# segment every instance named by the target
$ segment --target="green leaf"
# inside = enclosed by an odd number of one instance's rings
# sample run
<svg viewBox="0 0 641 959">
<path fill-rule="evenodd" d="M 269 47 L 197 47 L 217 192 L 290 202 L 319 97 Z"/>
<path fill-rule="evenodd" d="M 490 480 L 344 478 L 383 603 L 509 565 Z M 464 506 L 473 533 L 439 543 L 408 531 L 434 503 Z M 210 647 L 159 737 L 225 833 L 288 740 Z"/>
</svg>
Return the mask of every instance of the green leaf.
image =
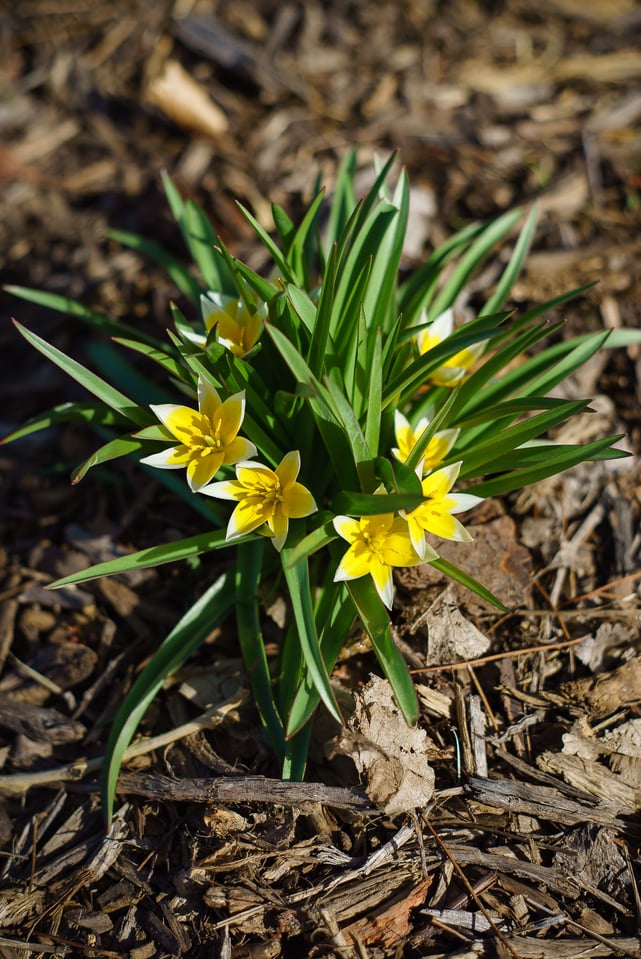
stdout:
<svg viewBox="0 0 641 959">
<path fill-rule="evenodd" d="M 509 262 L 500 279 L 495 290 L 486 303 L 484 312 L 493 313 L 502 309 L 519 274 L 530 247 L 536 226 L 538 215 L 538 205 L 534 204 L 519 235 Z"/>
<path fill-rule="evenodd" d="M 34 417 L 22 426 L 0 439 L 0 445 L 15 441 L 31 434 L 61 423 L 74 422 L 98 423 L 105 426 L 112 426 L 125 427 L 129 424 L 127 419 L 114 411 L 105 404 L 98 402 L 89 402 L 85 403 L 64 403 L 43 414 Z"/>
<path fill-rule="evenodd" d="M 237 205 L 242 214 L 255 231 L 261 242 L 272 258 L 283 279 L 287 282 L 297 283 L 298 279 L 293 273 L 281 251 L 266 231 L 244 205 L 238 202 Z"/>
<path fill-rule="evenodd" d="M 306 559 L 330 543 L 338 537 L 334 529 L 331 519 L 312 531 L 289 550 L 288 561 L 294 565 Z"/>
<path fill-rule="evenodd" d="M 452 305 L 472 274 L 476 271 L 484 259 L 498 243 L 514 226 L 523 213 L 519 208 L 502 215 L 488 225 L 463 256 L 429 308 L 429 316 L 433 320 Z"/>
<path fill-rule="evenodd" d="M 71 316 L 99 329 L 104 333 L 137 338 L 157 347 L 161 347 L 161 343 L 153 337 L 144 333 L 129 325 L 111 319 L 105 315 L 92 310 L 80 303 L 64 296 L 15 285 L 7 285 L 3 288 L 9 293 L 24 300 L 44 306 L 57 312 Z"/>
<path fill-rule="evenodd" d="M 345 153 L 338 170 L 324 240 L 325 254 L 327 258 L 331 249 L 339 240 L 356 205 L 356 200 L 354 192 L 354 182 L 357 170 L 357 157 L 356 150 L 352 149 Z"/>
<path fill-rule="evenodd" d="M 261 718 L 277 757 L 282 762 L 285 752 L 285 740 L 283 726 L 276 707 L 273 686 L 260 625 L 258 601 L 258 591 L 260 584 L 264 543 L 263 537 L 255 541 L 242 544 L 238 546 L 235 580 L 235 603 L 238 634 L 242 655 Z"/>
<path fill-rule="evenodd" d="M 418 705 L 412 680 L 402 655 L 392 640 L 389 617 L 386 609 L 377 593 L 371 578 L 369 576 L 348 581 L 346 585 L 363 624 L 368 634 L 377 657 L 385 675 L 390 682 L 399 706 L 408 724 L 414 725 L 418 718 Z"/>
<path fill-rule="evenodd" d="M 612 448 L 612 444 L 621 439 L 622 435 L 605 438 L 582 446 L 560 446 L 558 456 L 549 455 L 546 464 L 525 467 L 470 486 L 465 491 L 484 497 L 500 495 L 517 490 L 563 471 L 580 463 L 593 460 L 625 458 L 629 455 L 626 451 Z"/>
<path fill-rule="evenodd" d="M 52 589 L 88 581 L 104 576 L 123 572 L 134 569 L 144 569 L 197 556 L 203 553 L 223 548 L 229 545 L 226 541 L 226 532 L 222 530 L 215 530 L 134 552 L 93 566 L 61 578 L 47 587 Z M 243 538 L 234 541 L 234 546 L 247 539 Z"/>
<path fill-rule="evenodd" d="M 169 253 L 161 246 L 138 235 L 120 230 L 112 229 L 107 233 L 110 237 L 121 244 L 139 252 L 165 269 L 170 278 L 183 295 L 197 305 L 199 304 L 200 296 L 206 289 L 191 275 L 185 265 Z"/>
<path fill-rule="evenodd" d="M 108 829 L 110 828 L 117 781 L 124 755 L 146 710 L 167 678 L 176 671 L 230 612 L 234 602 L 232 575 L 228 572 L 218 578 L 189 609 L 168 635 L 136 680 L 116 714 L 110 732 L 104 758 L 102 780 L 102 803 Z"/>
<path fill-rule="evenodd" d="M 308 564 L 306 560 L 291 564 L 291 552 L 285 547 L 281 552 L 281 559 L 291 601 L 301 647 L 307 670 L 316 690 L 329 712 L 341 724 L 342 718 L 331 687 L 328 674 L 321 653 L 313 610 Z"/>
<path fill-rule="evenodd" d="M 409 511 L 413 510 L 425 500 L 420 487 L 420 482 L 415 475 L 418 488 L 418 493 L 367 494 L 347 491 L 338 492 L 332 499 L 332 510 L 337 514 L 357 517 L 390 513 L 402 510 Z"/>
<path fill-rule="evenodd" d="M 163 350 L 158 350 L 146 344 L 137 341 L 121 338 L 114 338 L 115 342 L 133 351 L 141 354 L 180 380 L 185 380 L 186 374 L 184 365 Z"/>
<path fill-rule="evenodd" d="M 43 339 L 14 320 L 14 324 L 23 337 L 42 354 L 104 403 L 134 423 L 141 426 L 149 424 L 153 419 L 152 414 L 141 408 L 126 396 L 115 389 L 99 377 Z"/>
<path fill-rule="evenodd" d="M 437 559 L 430 561 L 429 565 L 433 567 L 445 575 L 464 586 L 489 603 L 502 611 L 507 611 L 507 607 L 489 590 L 480 583 L 473 577 L 462 570 L 457 566 L 440 557 Z"/>
<path fill-rule="evenodd" d="M 144 449 L 145 443 L 129 436 L 116 438 L 106 443 L 97 450 L 82 464 L 72 472 L 72 484 L 77 484 L 82 480 L 90 468 L 121 457 L 130 455 Z"/>
</svg>

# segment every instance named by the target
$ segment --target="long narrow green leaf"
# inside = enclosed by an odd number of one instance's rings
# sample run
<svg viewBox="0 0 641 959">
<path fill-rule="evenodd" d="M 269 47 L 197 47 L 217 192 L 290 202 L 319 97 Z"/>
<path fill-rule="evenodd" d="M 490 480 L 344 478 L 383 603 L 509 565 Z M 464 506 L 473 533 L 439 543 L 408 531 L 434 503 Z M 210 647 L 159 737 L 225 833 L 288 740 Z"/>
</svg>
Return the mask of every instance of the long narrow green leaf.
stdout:
<svg viewBox="0 0 641 959">
<path fill-rule="evenodd" d="M 462 570 L 454 564 L 440 557 L 430 562 L 430 565 L 451 579 L 459 583 L 500 610 L 505 611 L 508 610 L 503 603 L 489 590 L 480 583 L 473 577 Z"/>
<path fill-rule="evenodd" d="M 138 452 L 145 447 L 145 443 L 135 438 L 129 436 L 114 438 L 102 446 L 72 472 L 72 481 L 74 485 L 80 482 L 92 467 Z"/>
<path fill-rule="evenodd" d="M 613 444 L 622 438 L 622 434 L 599 440 L 586 445 L 567 448 L 562 446 L 557 457 L 550 455 L 546 463 L 539 466 L 529 466 L 522 469 L 516 469 L 508 473 L 468 487 L 467 491 L 483 497 L 503 495 L 559 473 L 580 463 L 592 460 L 624 458 L 631 455 L 625 451 L 613 448 Z"/>
<path fill-rule="evenodd" d="M 61 578 L 48 586 L 52 589 L 88 581 L 104 576 L 123 572 L 134 569 L 144 569 L 197 556 L 203 553 L 220 549 L 229 545 L 226 541 L 226 532 L 222 530 L 215 530 L 134 552 L 93 566 Z M 236 540 L 234 544 L 239 544 L 248 538 Z"/>
<path fill-rule="evenodd" d="M 117 781 L 124 755 L 146 710 L 168 677 L 178 669 L 206 638 L 228 615 L 233 605 L 234 593 L 231 573 L 227 573 L 217 579 L 190 608 L 171 631 L 138 677 L 119 709 L 112 724 L 104 758 L 102 780 L 102 803 L 108 829 L 110 827 Z"/>
<path fill-rule="evenodd" d="M 454 303 L 457 297 L 471 276 L 490 252 L 506 235 L 516 223 L 523 213 L 519 208 L 502 215 L 488 225 L 483 232 L 473 243 L 461 259 L 429 308 L 429 315 L 433 320 Z"/>
<path fill-rule="evenodd" d="M 283 726 L 276 707 L 273 686 L 260 625 L 258 606 L 258 590 L 260 585 L 264 540 L 261 539 L 238 546 L 235 580 L 235 603 L 239 642 L 259 713 L 277 757 L 282 762 L 285 752 L 285 740 Z"/>
<path fill-rule="evenodd" d="M 107 233 L 110 237 L 121 244 L 137 251 L 162 267 L 182 294 L 198 306 L 201 293 L 205 292 L 205 288 L 189 272 L 186 266 L 157 243 L 147 240 L 139 235 L 116 229 L 112 229 Z"/>
<path fill-rule="evenodd" d="M 114 338 L 115 342 L 133 351 L 141 354 L 161 367 L 175 377 L 184 381 L 186 372 L 183 364 L 163 350 L 158 350 L 152 347 L 139 341 L 121 338 Z M 191 380 L 189 382 L 191 386 Z"/>
<path fill-rule="evenodd" d="M 538 207 L 536 203 L 532 208 L 521 231 L 516 243 L 511 257 L 493 293 L 488 300 L 485 306 L 485 312 L 492 313 L 501 310 L 514 285 L 530 247 L 536 226 L 538 215 Z"/>
<path fill-rule="evenodd" d="M 322 701 L 332 716 L 340 723 L 342 718 L 331 687 L 328 674 L 321 653 L 313 610 L 308 565 L 306 559 L 292 565 L 290 552 L 285 548 L 281 553 L 283 569 L 288 587 L 302 651 L 310 677 Z"/>
<path fill-rule="evenodd" d="M 90 309 L 84 305 L 67 297 L 43 291 L 16 285 L 7 285 L 3 288 L 9 293 L 29 302 L 46 307 L 60 313 L 72 316 L 108 334 L 137 338 L 157 347 L 162 345 L 157 339 L 127 324 L 113 320 L 106 315 Z"/>
<path fill-rule="evenodd" d="M 390 682 L 399 706 L 408 724 L 414 725 L 418 718 L 418 705 L 412 680 L 402 655 L 392 640 L 389 616 L 375 589 L 370 576 L 348 581 L 346 585 L 360 618 L 368 634 L 377 657 L 386 677 Z"/>
<path fill-rule="evenodd" d="M 65 403 L 55 407 L 49 411 L 32 418 L 23 425 L 0 439 L 0 445 L 16 441 L 31 434 L 61 423 L 72 422 L 100 423 L 105 426 L 115 426 L 123 428 L 128 425 L 128 420 L 103 403 L 97 402 L 89 402 L 85 403 Z"/>
<path fill-rule="evenodd" d="M 358 517 L 372 515 L 379 515 L 403 510 L 410 511 L 414 509 L 422 503 L 424 499 L 418 478 L 415 476 L 418 492 L 414 493 L 371 494 L 343 491 L 336 494 L 332 501 L 332 509 L 338 514 Z"/>
<path fill-rule="evenodd" d="M 104 403 L 136 424 L 142 426 L 146 425 L 153 421 L 153 417 L 151 413 L 143 409 L 99 377 L 43 339 L 14 320 L 14 324 L 23 337 L 42 354 Z"/>
</svg>

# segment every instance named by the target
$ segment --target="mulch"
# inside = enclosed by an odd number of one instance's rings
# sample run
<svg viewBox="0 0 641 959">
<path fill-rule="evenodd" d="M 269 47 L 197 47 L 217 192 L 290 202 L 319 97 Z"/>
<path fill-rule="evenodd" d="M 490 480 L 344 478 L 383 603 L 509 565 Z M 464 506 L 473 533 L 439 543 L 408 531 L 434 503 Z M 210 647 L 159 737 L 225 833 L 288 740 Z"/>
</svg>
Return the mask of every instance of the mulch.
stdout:
<svg viewBox="0 0 641 959">
<path fill-rule="evenodd" d="M 142 665 L 192 600 L 218 575 L 218 559 L 129 574 L 50 593 L 46 583 L 93 562 L 198 532 L 198 517 L 127 463 L 98 468 L 73 488 L 68 475 L 97 445 L 90 430 L 68 427 L 37 434 L 0 451 L 0 957 L 75 956 L 391 959 L 448 956 L 641 956 L 641 661 L 639 571 L 641 492 L 640 352 L 634 348 L 602 353 L 567 388 L 570 397 L 594 396 L 594 410 L 566 429 L 568 443 L 623 432 L 630 459 L 582 466 L 501 502 L 484 503 L 470 518 L 475 545 L 456 560 L 506 601 L 506 616 L 421 568 L 398 576 L 394 635 L 416 676 L 422 767 L 385 747 L 376 771 L 364 765 L 358 713 L 368 694 L 383 705 L 374 657 L 359 634 L 343 651 L 333 677 L 350 726 L 346 732 L 319 715 L 306 783 L 280 782 L 250 697 L 232 626 L 214 632 L 149 708 L 121 775 L 113 830 L 106 835 L 99 802 L 99 772 L 111 715 Z M 134 231 L 183 255 L 162 194 L 162 170 L 204 207 L 225 242 L 256 269 L 265 264 L 235 201 L 242 201 L 269 230 L 272 201 L 298 216 L 319 175 L 330 192 L 338 163 L 348 147 L 357 146 L 363 190 L 374 159 L 395 150 L 411 175 L 412 207 L 405 270 L 464 223 L 538 201 L 541 215 L 532 253 L 511 297 L 517 311 L 584 283 L 597 283 L 562 313 L 569 333 L 639 325 L 641 294 L 641 12 L 634 0 L 540 0 L 539 4 L 424 0 L 331 2 L 80 0 L 23 0 L 0 11 L 0 261 L 4 283 L 44 288 L 154 331 L 165 328 L 176 290 L 160 270 L 109 237 L 109 229 Z M 8 320 L 13 316 L 105 375 L 115 369 L 115 351 L 77 322 L 2 293 L 0 433 L 58 402 L 82 398 L 82 391 L 27 347 Z M 479 306 L 499 273 L 506 249 L 472 281 L 461 306 Z M 276 654 L 283 611 L 276 601 L 266 614 L 265 632 Z M 426 798 L 403 810 L 403 778 L 410 770 Z M 391 700 L 382 725 L 400 730 Z"/>
</svg>

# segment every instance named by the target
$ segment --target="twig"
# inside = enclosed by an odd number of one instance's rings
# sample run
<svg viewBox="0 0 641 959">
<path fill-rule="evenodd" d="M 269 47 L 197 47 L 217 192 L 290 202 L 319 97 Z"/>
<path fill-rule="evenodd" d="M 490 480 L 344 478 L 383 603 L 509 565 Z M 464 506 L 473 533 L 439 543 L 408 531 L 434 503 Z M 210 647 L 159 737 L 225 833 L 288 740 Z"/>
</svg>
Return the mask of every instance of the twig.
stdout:
<svg viewBox="0 0 641 959">
<path fill-rule="evenodd" d="M 494 921 L 475 890 L 467 878 L 463 870 L 449 851 L 428 819 L 423 812 L 420 812 L 421 817 L 442 852 L 450 862 L 469 894 L 488 922 L 495 935 L 514 959 L 520 959 L 520 958 Z"/>
</svg>

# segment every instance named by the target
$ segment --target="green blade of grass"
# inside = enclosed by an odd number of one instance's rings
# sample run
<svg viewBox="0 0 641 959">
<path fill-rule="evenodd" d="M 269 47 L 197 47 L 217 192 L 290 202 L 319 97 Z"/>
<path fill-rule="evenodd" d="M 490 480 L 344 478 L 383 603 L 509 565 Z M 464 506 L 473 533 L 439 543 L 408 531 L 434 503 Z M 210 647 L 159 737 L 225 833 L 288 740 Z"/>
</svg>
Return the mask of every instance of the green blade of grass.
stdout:
<svg viewBox="0 0 641 959">
<path fill-rule="evenodd" d="M 98 329 L 103 333 L 128 337 L 138 338 L 158 348 L 162 347 L 161 342 L 129 325 L 112 319 L 106 315 L 90 309 L 82 304 L 67 297 L 59 295 L 16 285 L 7 285 L 3 288 L 9 293 L 29 302 L 46 307 L 60 313 L 74 317 Z"/>
<path fill-rule="evenodd" d="M 238 547 L 235 577 L 235 604 L 238 635 L 243 658 L 260 716 L 278 760 L 282 763 L 285 753 L 285 740 L 283 726 L 276 707 L 273 684 L 260 625 L 258 594 L 261 577 L 264 541 L 261 536 L 257 541 L 242 544 Z"/>
<path fill-rule="evenodd" d="M 289 591 L 299 639 L 305 662 L 311 680 L 322 701 L 330 713 L 338 722 L 342 724 L 342 718 L 331 687 L 326 667 L 321 653 L 312 604 L 308 565 L 306 559 L 292 564 L 290 551 L 285 547 L 281 553 L 282 566 Z"/>
<path fill-rule="evenodd" d="M 89 581 L 100 577 L 135 569 L 144 569 L 197 556 L 203 553 L 220 549 L 229 545 L 226 541 L 226 532 L 222 529 L 199 534 L 169 543 L 140 550 L 93 566 L 69 575 L 53 582 L 48 588 L 53 589 Z M 235 541 L 235 545 L 248 540 L 250 537 Z M 251 540 L 256 537 L 251 535 Z"/>
<path fill-rule="evenodd" d="M 231 574 L 227 573 L 217 579 L 190 608 L 171 631 L 136 680 L 116 714 L 112 724 L 103 762 L 102 785 L 102 802 L 108 830 L 110 827 L 117 781 L 124 755 L 145 712 L 168 676 L 175 672 L 231 611 L 235 599 Z"/>
<path fill-rule="evenodd" d="M 369 636 L 376 655 L 385 675 L 390 683 L 399 706 L 408 724 L 414 725 L 418 718 L 418 704 L 412 680 L 402 655 L 392 640 L 389 615 L 378 595 L 370 576 L 348 581 L 346 585 L 361 620 Z"/>
<path fill-rule="evenodd" d="M 139 426 L 149 425 L 153 420 L 152 414 L 138 406 L 133 401 L 96 375 L 43 339 L 14 320 L 14 324 L 23 337 L 42 354 L 100 400 L 120 414 Z"/>
<path fill-rule="evenodd" d="M 145 447 L 145 443 L 130 436 L 112 439 L 97 450 L 77 468 L 72 472 L 72 484 L 78 484 L 92 467 L 138 452 Z"/>
<path fill-rule="evenodd" d="M 65 403 L 55 407 L 49 411 L 32 418 L 23 425 L 0 439 L 0 445 L 13 442 L 31 434 L 61 423 L 72 422 L 85 422 L 89 424 L 98 423 L 104 426 L 127 427 L 128 419 L 122 416 L 103 403 L 97 402 L 87 402 L 85 403 Z"/>
</svg>

